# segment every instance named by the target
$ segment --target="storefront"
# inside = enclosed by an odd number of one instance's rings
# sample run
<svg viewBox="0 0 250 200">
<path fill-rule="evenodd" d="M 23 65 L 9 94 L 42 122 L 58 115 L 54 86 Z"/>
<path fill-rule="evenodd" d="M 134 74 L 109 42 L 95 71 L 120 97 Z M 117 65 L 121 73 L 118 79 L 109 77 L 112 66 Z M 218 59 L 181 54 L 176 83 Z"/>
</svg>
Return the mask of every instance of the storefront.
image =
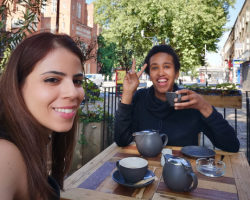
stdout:
<svg viewBox="0 0 250 200">
<path fill-rule="evenodd" d="M 233 83 L 240 84 L 241 84 L 242 80 L 241 82 L 241 65 L 243 62 L 243 60 L 235 59 L 233 61 L 233 72 L 232 70 L 233 74 Z"/>
</svg>

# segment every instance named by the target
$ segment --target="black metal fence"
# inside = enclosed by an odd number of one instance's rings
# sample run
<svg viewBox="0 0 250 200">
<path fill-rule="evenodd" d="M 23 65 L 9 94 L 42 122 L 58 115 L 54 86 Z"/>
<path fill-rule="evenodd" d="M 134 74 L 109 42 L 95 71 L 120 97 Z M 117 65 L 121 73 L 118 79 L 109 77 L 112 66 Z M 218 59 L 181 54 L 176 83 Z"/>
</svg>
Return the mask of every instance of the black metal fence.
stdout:
<svg viewBox="0 0 250 200">
<path fill-rule="evenodd" d="M 103 145 L 104 149 L 110 145 L 114 142 L 114 123 L 115 113 L 118 107 L 118 103 L 121 99 L 121 95 L 116 92 L 117 87 L 103 87 L 104 93 L 104 103 L 103 101 L 104 109 L 104 116 L 110 116 L 104 118 L 103 129 Z M 249 164 L 250 162 L 250 114 L 250 108 L 249 101 L 248 92 L 246 92 L 246 113 L 247 121 L 246 125 L 247 131 L 247 137 L 246 144 L 247 148 L 246 150 L 246 154 Z M 234 109 L 235 127 L 235 131 L 237 135 L 237 109 Z M 202 135 L 202 144 L 204 147 L 205 143 L 205 137 L 203 133 Z M 225 107 L 224 109 L 224 119 L 226 119 L 226 113 L 227 109 Z"/>
<path fill-rule="evenodd" d="M 104 108 L 104 116 L 103 129 L 103 145 L 104 149 L 110 145 L 114 142 L 114 125 L 115 121 L 114 120 L 116 111 L 118 106 L 118 102 L 120 101 L 121 97 L 116 91 L 117 87 L 103 87 L 104 96 L 104 100 L 103 104 Z"/>
</svg>

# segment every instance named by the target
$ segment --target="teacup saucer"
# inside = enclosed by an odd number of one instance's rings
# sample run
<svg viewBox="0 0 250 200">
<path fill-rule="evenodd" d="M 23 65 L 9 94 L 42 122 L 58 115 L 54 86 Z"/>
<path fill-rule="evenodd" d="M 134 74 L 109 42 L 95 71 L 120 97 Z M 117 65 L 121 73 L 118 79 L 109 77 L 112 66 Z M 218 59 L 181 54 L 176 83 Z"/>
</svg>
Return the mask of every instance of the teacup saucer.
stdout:
<svg viewBox="0 0 250 200">
<path fill-rule="evenodd" d="M 118 183 L 124 186 L 133 188 L 137 189 L 135 188 L 141 188 L 146 186 L 152 183 L 155 180 L 152 180 L 144 184 L 138 185 L 134 185 L 133 183 L 129 183 L 125 181 L 122 175 L 119 170 L 116 170 L 112 175 L 113 180 Z M 152 172 L 153 171 L 147 170 L 147 172 L 145 176 L 144 175 L 144 179 L 153 177 L 156 175 Z"/>
</svg>

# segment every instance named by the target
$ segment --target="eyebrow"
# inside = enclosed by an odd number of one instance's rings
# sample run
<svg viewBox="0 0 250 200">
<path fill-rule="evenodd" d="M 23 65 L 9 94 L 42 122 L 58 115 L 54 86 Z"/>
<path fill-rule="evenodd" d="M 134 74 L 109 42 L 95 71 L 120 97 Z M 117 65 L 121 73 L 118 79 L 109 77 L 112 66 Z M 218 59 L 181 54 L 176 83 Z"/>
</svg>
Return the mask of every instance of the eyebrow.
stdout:
<svg viewBox="0 0 250 200">
<path fill-rule="evenodd" d="M 73 76 L 74 77 L 83 77 L 83 74 L 81 73 L 79 73 Z"/>
<path fill-rule="evenodd" d="M 45 72 L 40 75 L 42 75 L 51 73 L 54 74 L 62 76 L 66 76 L 66 74 L 62 72 L 54 71 L 47 71 L 49 72 Z M 79 74 L 76 74 L 72 77 L 83 77 L 83 74 L 81 73 L 77 73 Z"/>
<path fill-rule="evenodd" d="M 173 63 L 169 62 L 165 62 L 162 64 L 169 64 L 173 65 Z M 150 66 L 153 65 L 157 65 L 157 63 L 154 63 L 150 64 Z"/>
</svg>

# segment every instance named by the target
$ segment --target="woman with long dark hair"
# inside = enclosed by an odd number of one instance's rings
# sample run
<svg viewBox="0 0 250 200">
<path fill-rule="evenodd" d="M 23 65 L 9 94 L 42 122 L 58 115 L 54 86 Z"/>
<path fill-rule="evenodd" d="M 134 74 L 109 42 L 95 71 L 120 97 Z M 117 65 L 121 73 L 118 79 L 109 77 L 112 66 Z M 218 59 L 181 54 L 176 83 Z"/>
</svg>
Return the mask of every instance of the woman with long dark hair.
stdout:
<svg viewBox="0 0 250 200">
<path fill-rule="evenodd" d="M 59 199 L 59 192 L 63 187 L 63 180 L 70 166 L 73 154 L 76 139 L 77 121 L 77 110 L 84 97 L 84 91 L 82 87 L 83 71 L 82 65 L 83 55 L 73 40 L 68 35 L 57 35 L 50 33 L 41 33 L 29 37 L 20 43 L 13 52 L 4 71 L 0 78 L 0 195 L 0 199 L 8 200 L 13 199 L 24 200 L 47 199 Z M 47 147 L 50 143 L 52 146 L 52 154 L 51 173 L 48 177 L 47 166 L 48 162 Z"/>
</svg>

